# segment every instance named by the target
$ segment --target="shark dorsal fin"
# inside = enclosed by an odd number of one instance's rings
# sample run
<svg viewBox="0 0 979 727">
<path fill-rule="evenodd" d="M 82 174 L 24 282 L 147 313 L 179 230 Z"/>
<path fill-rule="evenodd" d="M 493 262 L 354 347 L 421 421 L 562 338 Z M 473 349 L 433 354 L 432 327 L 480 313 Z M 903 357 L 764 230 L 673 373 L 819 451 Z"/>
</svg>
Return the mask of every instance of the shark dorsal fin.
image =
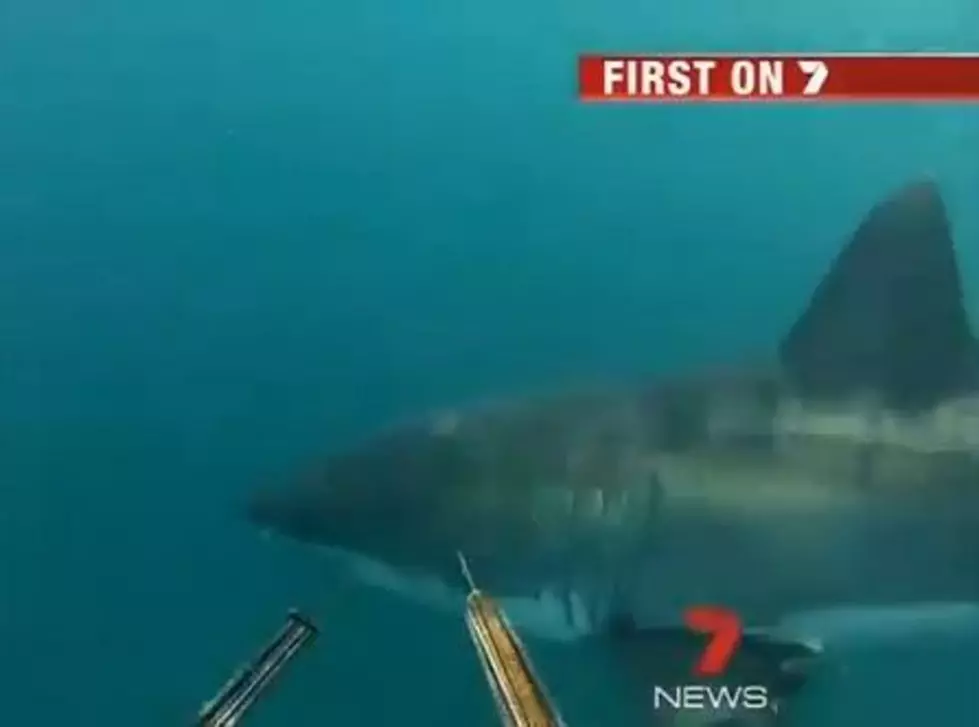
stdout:
<svg viewBox="0 0 979 727">
<path fill-rule="evenodd" d="M 945 207 L 936 183 L 925 181 L 906 186 L 871 210 L 816 289 L 807 308 L 780 345 L 780 355 L 785 375 L 801 397 L 832 398 L 873 391 L 883 404 L 907 411 L 927 408 L 964 387 L 972 368 L 974 344 L 963 302 L 962 287 Z"/>
</svg>

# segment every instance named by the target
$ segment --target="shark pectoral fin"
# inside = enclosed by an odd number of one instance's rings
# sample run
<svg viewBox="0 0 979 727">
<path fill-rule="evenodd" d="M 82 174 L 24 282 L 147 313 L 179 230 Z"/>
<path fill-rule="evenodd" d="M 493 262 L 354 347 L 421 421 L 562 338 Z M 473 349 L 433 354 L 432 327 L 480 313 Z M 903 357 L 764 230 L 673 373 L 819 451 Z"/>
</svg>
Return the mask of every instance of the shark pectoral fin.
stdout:
<svg viewBox="0 0 979 727">
<path fill-rule="evenodd" d="M 887 405 L 908 410 L 928 408 L 972 383 L 970 379 L 976 359 L 976 345 L 969 326 L 949 222 L 937 184 L 927 181 L 908 185 L 876 206 L 866 217 L 816 289 L 807 308 L 782 341 L 779 352 L 785 375 L 801 396 L 818 399 L 851 395 L 868 390 L 879 392 Z"/>
</svg>

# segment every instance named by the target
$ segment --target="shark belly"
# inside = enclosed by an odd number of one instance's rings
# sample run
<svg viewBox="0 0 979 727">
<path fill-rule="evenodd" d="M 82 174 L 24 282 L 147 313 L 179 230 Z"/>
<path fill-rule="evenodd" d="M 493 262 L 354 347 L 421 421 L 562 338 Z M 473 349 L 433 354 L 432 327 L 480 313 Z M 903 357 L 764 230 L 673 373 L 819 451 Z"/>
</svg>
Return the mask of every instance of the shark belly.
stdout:
<svg viewBox="0 0 979 727">
<path fill-rule="evenodd" d="M 410 603 L 450 614 L 462 614 L 465 606 L 466 593 L 459 584 L 450 584 L 434 573 L 412 572 L 363 553 L 321 546 L 320 552 L 347 577 L 358 584 L 385 592 Z M 584 597 L 579 593 L 557 588 L 548 588 L 545 583 L 534 595 L 501 597 L 497 599 L 513 625 L 522 633 L 553 641 L 572 641 L 595 634 L 595 624 L 590 620 Z"/>
</svg>

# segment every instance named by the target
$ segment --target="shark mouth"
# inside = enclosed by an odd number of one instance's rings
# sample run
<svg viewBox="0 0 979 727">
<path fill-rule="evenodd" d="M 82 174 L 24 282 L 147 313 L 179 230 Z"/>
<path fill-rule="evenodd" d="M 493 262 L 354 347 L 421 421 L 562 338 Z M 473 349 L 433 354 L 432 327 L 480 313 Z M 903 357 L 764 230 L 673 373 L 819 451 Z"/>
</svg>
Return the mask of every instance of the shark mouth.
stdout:
<svg viewBox="0 0 979 727">
<path fill-rule="evenodd" d="M 454 586 L 434 575 L 409 572 L 363 554 L 339 548 L 321 546 L 317 548 L 330 561 L 360 584 L 389 593 L 413 603 L 445 612 L 462 614 L 465 608 L 466 592 L 458 585 Z M 593 620 L 589 617 L 585 598 L 581 593 L 556 586 L 542 589 L 537 597 L 512 597 L 496 599 L 515 628 L 528 635 L 555 641 L 572 641 L 592 635 L 596 630 Z"/>
</svg>

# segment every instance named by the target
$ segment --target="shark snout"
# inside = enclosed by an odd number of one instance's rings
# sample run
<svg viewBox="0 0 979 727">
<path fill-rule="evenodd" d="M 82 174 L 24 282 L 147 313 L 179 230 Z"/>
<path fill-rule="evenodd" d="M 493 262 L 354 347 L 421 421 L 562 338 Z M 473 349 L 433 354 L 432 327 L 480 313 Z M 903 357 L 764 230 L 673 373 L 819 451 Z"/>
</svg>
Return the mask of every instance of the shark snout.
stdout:
<svg viewBox="0 0 979 727">
<path fill-rule="evenodd" d="M 373 448 L 335 456 L 314 472 L 305 472 L 286 483 L 257 490 L 249 495 L 245 503 L 245 516 L 258 529 L 279 534 L 298 541 L 361 552 L 370 552 L 398 537 L 416 539 L 415 533 L 427 526 L 428 502 L 424 499 L 429 490 L 412 478 L 417 475 L 410 464 L 393 457 L 388 449 Z"/>
</svg>

